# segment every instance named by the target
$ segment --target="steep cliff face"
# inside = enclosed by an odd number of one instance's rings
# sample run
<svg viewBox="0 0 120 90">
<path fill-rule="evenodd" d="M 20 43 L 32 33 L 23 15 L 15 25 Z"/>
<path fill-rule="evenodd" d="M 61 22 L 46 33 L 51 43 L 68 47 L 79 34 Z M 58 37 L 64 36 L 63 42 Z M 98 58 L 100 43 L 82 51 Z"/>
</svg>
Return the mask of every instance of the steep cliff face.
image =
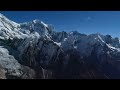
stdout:
<svg viewBox="0 0 120 90">
<path fill-rule="evenodd" d="M 115 79 L 120 78 L 120 65 L 119 61 L 120 57 L 120 43 L 119 38 L 113 38 L 109 35 L 105 35 L 105 36 L 98 33 L 96 34 L 92 34 L 88 35 L 82 34 L 76 31 L 72 31 L 68 33 L 64 31 L 60 32 L 55 31 L 53 26 L 45 23 L 39 20 L 32 20 L 34 21 L 18 24 L 8 19 L 0 13 L 0 67 L 0 78 L 6 79 L 4 78 L 11 79 L 9 78 L 16 79 L 69 79 Z"/>
</svg>

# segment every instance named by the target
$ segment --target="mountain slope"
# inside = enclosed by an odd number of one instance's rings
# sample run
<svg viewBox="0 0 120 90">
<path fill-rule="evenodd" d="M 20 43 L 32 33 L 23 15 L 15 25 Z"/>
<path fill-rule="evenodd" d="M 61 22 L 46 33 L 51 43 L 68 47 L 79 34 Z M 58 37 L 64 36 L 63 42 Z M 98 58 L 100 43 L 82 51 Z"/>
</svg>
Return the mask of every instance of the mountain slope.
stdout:
<svg viewBox="0 0 120 90">
<path fill-rule="evenodd" d="M 60 32 L 54 31 L 54 27 L 39 20 L 34 20 L 30 22 L 21 23 L 19 24 L 12 21 L 8 19 L 0 13 L 0 66 L 1 66 L 0 70 L 4 71 L 6 72 L 2 72 L 5 78 L 23 79 L 27 79 L 31 78 L 33 79 L 37 78 L 42 79 L 40 78 L 47 79 L 115 79 L 120 78 L 120 69 L 119 65 L 120 57 L 120 42 L 119 38 L 113 38 L 109 35 L 105 35 L 105 36 L 98 33 L 88 35 L 82 34 L 76 31 L 72 31 L 68 33 L 64 31 Z"/>
</svg>

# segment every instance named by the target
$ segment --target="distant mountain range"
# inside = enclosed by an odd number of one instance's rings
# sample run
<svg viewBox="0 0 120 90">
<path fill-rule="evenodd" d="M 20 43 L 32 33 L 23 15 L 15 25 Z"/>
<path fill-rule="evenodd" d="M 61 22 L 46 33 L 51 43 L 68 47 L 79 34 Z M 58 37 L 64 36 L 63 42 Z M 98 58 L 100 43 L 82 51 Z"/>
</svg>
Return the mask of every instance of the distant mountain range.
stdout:
<svg viewBox="0 0 120 90">
<path fill-rule="evenodd" d="M 101 35 L 100 33 L 92 34 L 88 35 L 82 34 L 76 31 L 72 31 L 68 33 L 64 31 L 60 32 L 55 31 L 53 25 L 46 24 L 43 22 L 39 20 L 34 20 L 30 22 L 21 23 L 17 23 L 10 20 L 4 16 L 5 15 L 0 14 L 0 78 L 3 79 L 120 79 L 120 42 L 119 38 L 113 38 L 109 35 Z"/>
</svg>

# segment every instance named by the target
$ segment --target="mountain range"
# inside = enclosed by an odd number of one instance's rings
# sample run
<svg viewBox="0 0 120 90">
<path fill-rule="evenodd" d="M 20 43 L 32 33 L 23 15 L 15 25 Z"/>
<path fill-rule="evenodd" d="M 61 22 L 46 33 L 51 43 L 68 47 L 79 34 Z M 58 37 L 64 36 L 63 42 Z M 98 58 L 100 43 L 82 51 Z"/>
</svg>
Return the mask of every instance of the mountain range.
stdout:
<svg viewBox="0 0 120 90">
<path fill-rule="evenodd" d="M 59 32 L 55 31 L 55 29 L 53 25 L 44 23 L 43 21 L 37 19 L 30 22 L 21 23 L 17 23 L 13 21 L 10 20 L 2 14 L 0 14 L 0 79 L 120 79 L 120 39 L 116 37 L 117 38 L 114 38 L 109 35 L 103 35 L 99 33 L 91 34 L 88 35 L 80 33 L 76 31 L 67 32 L 63 31 Z"/>
</svg>

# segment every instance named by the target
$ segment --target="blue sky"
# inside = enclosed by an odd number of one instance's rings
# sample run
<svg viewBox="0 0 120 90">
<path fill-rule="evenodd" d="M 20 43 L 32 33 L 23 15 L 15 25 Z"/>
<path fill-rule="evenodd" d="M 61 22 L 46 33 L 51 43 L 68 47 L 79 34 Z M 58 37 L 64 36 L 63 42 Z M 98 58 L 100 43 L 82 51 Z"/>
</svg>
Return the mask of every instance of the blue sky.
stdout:
<svg viewBox="0 0 120 90">
<path fill-rule="evenodd" d="M 72 31 L 76 30 L 80 32 L 81 33 L 89 34 L 94 33 L 109 34 L 113 36 L 114 37 L 120 37 L 120 11 L 0 11 L 0 13 L 4 14 L 5 16 L 14 21 L 20 23 L 33 20 L 35 19 L 39 19 L 46 23 L 51 24 L 53 24 L 57 32 L 58 31 Z"/>
</svg>

